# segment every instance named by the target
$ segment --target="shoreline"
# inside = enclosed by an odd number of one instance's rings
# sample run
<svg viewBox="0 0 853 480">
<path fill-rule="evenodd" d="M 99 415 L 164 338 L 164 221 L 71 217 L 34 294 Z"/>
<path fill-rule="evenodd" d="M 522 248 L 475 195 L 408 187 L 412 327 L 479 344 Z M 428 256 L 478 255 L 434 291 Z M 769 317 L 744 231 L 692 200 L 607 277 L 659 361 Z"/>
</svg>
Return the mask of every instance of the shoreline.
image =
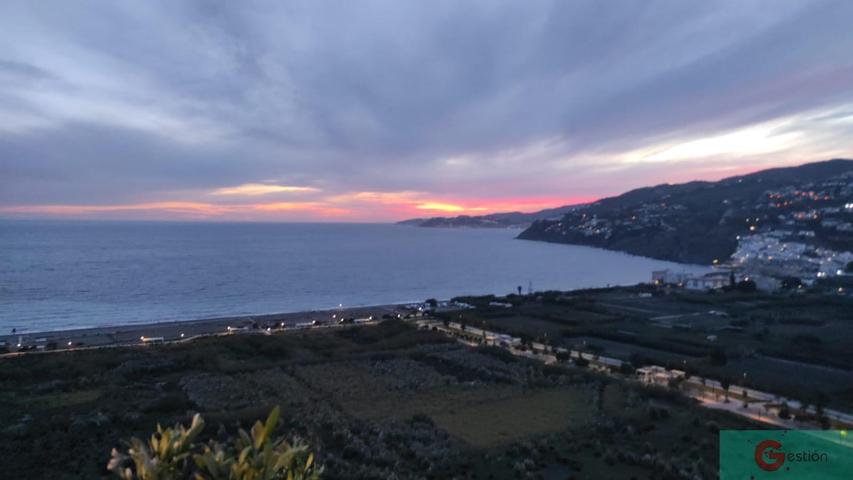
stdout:
<svg viewBox="0 0 853 480">
<path fill-rule="evenodd" d="M 301 311 L 254 315 L 246 315 L 185 320 L 154 322 L 125 325 L 113 325 L 63 330 L 8 333 L 0 335 L 0 342 L 6 341 L 6 348 L 16 346 L 20 339 L 24 347 L 39 345 L 55 344 L 55 348 L 35 351 L 49 351 L 73 348 L 114 346 L 119 345 L 143 345 L 140 337 L 162 337 L 164 341 L 177 341 L 194 337 L 228 333 L 228 327 L 250 327 L 254 323 L 260 329 L 269 327 L 293 326 L 299 323 L 316 321 L 328 323 L 343 317 L 357 317 L 380 316 L 398 311 L 402 306 L 418 302 L 402 302 L 398 303 Z"/>
<path fill-rule="evenodd" d="M 211 322 L 221 320 L 232 320 L 236 321 L 253 318 L 260 318 L 298 314 L 304 314 L 320 312 L 334 312 L 340 310 L 354 310 L 395 306 L 398 307 L 406 305 L 422 303 L 424 300 L 409 300 L 405 301 L 395 301 L 372 304 L 354 305 L 339 307 L 329 307 L 323 306 L 315 308 L 257 313 L 243 313 L 231 315 L 182 319 L 156 320 L 146 320 L 136 323 L 125 323 L 79 326 L 71 326 L 67 328 L 60 327 L 55 329 L 18 331 L 14 334 L 8 332 L 0 334 L 0 340 L 4 340 L 21 335 L 26 336 L 44 336 L 78 331 L 102 329 L 117 329 L 129 327 L 140 327 L 154 325 L 177 324 L 190 324 L 196 322 Z"/>
</svg>

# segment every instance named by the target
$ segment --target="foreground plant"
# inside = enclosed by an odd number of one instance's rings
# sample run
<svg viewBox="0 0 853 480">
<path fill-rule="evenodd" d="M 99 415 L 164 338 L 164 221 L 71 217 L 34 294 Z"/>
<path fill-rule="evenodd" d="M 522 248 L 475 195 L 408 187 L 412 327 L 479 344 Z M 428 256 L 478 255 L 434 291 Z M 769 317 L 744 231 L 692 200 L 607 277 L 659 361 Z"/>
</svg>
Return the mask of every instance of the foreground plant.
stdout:
<svg viewBox="0 0 853 480">
<path fill-rule="evenodd" d="M 280 415 L 279 407 L 274 407 L 265 422 L 256 421 L 249 433 L 241 429 L 234 441 L 224 444 L 213 441 L 199 445 L 194 441 L 204 427 L 204 420 L 199 414 L 195 415 L 189 428 L 179 424 L 172 428 L 162 428 L 159 424 L 148 442 L 132 437 L 126 454 L 113 449 L 107 468 L 124 480 L 279 480 L 318 480 L 320 469 L 314 465 L 314 458 L 305 444 L 291 444 L 283 438 L 273 438 L 272 434 Z"/>
</svg>

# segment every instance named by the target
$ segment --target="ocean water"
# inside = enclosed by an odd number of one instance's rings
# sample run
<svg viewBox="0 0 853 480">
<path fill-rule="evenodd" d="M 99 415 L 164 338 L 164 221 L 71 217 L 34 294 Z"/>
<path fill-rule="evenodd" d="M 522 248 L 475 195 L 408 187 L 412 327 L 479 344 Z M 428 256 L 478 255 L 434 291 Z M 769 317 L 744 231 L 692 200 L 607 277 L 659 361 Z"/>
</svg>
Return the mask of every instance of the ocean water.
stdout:
<svg viewBox="0 0 853 480">
<path fill-rule="evenodd" d="M 300 224 L 34 221 L 0 220 L 0 332 L 9 333 L 13 327 L 25 332 L 281 312 L 414 301 L 433 297 L 442 299 L 464 294 L 509 293 L 531 281 L 534 290 L 582 288 L 649 281 L 652 270 L 666 268 L 690 271 L 702 269 L 586 247 L 516 240 L 517 230 L 467 229 L 433 229 L 381 224 Z"/>
</svg>

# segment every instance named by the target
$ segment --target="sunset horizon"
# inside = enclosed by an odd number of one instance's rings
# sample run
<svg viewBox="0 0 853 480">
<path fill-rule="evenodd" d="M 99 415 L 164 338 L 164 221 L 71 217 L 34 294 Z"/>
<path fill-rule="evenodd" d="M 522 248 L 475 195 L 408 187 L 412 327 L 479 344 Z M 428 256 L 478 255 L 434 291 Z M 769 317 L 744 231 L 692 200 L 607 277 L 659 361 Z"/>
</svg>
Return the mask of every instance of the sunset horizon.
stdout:
<svg viewBox="0 0 853 480">
<path fill-rule="evenodd" d="M 637 185 L 626 190 L 585 198 L 466 199 L 462 201 L 446 197 L 436 199 L 423 192 L 357 192 L 339 195 L 325 196 L 321 188 L 283 185 L 272 183 L 254 183 L 220 188 L 204 194 L 205 198 L 232 197 L 243 199 L 274 197 L 278 195 L 311 194 L 314 198 L 307 200 L 299 200 L 292 197 L 253 203 L 206 203 L 201 201 L 179 200 L 130 204 L 98 205 L 18 205 L 0 206 L 0 218 L 15 219 L 47 219 L 127 221 L 194 221 L 328 223 L 387 223 L 420 218 L 488 215 L 513 212 L 532 213 L 548 209 L 586 204 L 635 189 L 654 185 L 684 183 L 694 181 L 712 181 L 759 172 L 759 169 L 746 167 L 701 178 L 675 179 L 647 185 Z M 765 165 L 760 169 L 768 169 L 795 166 L 813 162 L 793 162 L 789 164 Z"/>
<path fill-rule="evenodd" d="M 771 168 L 853 156 L 853 63 L 849 54 L 853 44 L 840 4 L 796 1 L 687 8 L 671 4 L 608 7 L 581 2 L 545 2 L 532 6 L 471 2 L 427 8 L 378 3 L 332 7 L 309 3 L 236 5 L 126 5 L 94 2 L 85 10 L 63 3 L 27 5 L 11 2 L 0 7 L 0 87 L 0 217 L 18 217 L 388 222 L 414 217 L 538 210 L 603 198 L 648 185 L 709 180 Z"/>
</svg>

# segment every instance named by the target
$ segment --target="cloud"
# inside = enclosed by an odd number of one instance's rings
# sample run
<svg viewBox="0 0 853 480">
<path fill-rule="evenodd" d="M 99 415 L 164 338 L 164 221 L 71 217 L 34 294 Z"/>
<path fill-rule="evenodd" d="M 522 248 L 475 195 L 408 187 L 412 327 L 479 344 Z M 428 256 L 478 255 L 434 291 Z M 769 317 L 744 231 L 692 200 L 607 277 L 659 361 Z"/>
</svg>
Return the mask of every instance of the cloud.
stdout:
<svg viewBox="0 0 853 480">
<path fill-rule="evenodd" d="M 433 202 L 428 202 L 415 205 L 415 208 L 421 210 L 428 210 L 449 213 L 458 213 L 468 211 L 481 211 L 486 210 L 482 207 L 475 207 L 467 209 L 463 206 L 445 203 Z"/>
<path fill-rule="evenodd" d="M 240 186 L 220 188 L 211 192 L 212 195 L 227 196 L 251 196 L 266 195 L 276 193 L 311 193 L 320 191 L 316 188 L 304 186 L 291 186 L 268 184 L 250 183 L 239 185 Z"/>
<path fill-rule="evenodd" d="M 469 212 L 498 205 L 523 209 L 541 200 L 601 197 L 650 183 L 722 176 L 730 172 L 852 155 L 853 39 L 848 20 L 853 14 L 852 2 L 780 0 L 688 3 L 663 0 L 614 4 L 582 0 L 523 3 L 488 0 L 463 2 L 280 2 L 261 0 L 237 3 L 92 1 L 83 8 L 70 8 L 66 2 L 12 0 L 0 6 L 0 206 L 73 205 L 114 206 L 193 202 L 217 205 L 229 199 L 260 196 L 343 209 L 360 221 L 423 213 L 415 205 L 444 204 Z"/>
</svg>

